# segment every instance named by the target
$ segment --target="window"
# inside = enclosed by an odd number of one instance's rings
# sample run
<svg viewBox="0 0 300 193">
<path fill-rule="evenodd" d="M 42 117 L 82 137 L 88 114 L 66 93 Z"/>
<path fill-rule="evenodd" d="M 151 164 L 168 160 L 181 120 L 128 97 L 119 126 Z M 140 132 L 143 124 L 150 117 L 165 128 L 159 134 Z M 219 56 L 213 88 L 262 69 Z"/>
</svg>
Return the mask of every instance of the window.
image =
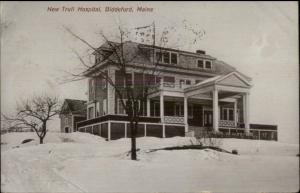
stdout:
<svg viewBox="0 0 300 193">
<path fill-rule="evenodd" d="M 99 117 L 100 115 L 100 103 L 98 102 L 96 102 L 96 117 Z"/>
<path fill-rule="evenodd" d="M 221 118 L 222 120 L 226 120 L 233 121 L 234 119 L 234 110 L 231 108 L 223 108 L 222 111 Z"/>
<path fill-rule="evenodd" d="M 125 81 L 127 82 L 125 82 L 127 86 L 131 87 L 133 85 L 132 74 L 130 73 L 126 73 L 126 80 Z"/>
<path fill-rule="evenodd" d="M 118 99 L 118 101 L 117 114 L 126 114 L 126 111 L 122 104 L 122 100 L 123 100 L 126 106 L 130 104 L 127 103 L 130 102 L 126 99 Z M 138 104 L 138 108 L 137 110 L 139 111 L 141 107 L 141 104 L 139 100 L 138 102 L 137 106 Z"/>
<path fill-rule="evenodd" d="M 204 61 L 202 60 L 198 60 L 197 62 L 198 68 L 204 68 Z"/>
<path fill-rule="evenodd" d="M 164 52 L 163 55 L 163 62 L 169 64 L 170 62 L 170 56 L 169 52 Z"/>
<path fill-rule="evenodd" d="M 65 117 L 65 125 L 68 125 L 68 117 Z"/>
<path fill-rule="evenodd" d="M 195 83 L 197 84 L 201 82 L 201 80 L 196 80 Z"/>
<path fill-rule="evenodd" d="M 178 62 L 178 54 L 174 52 L 173 52 L 160 51 L 156 52 L 156 61 L 167 64 L 177 64 Z"/>
<path fill-rule="evenodd" d="M 184 87 L 182 86 L 185 85 L 191 85 L 191 80 L 186 79 L 182 79 L 178 82 L 180 83 L 180 88 Z"/>
<path fill-rule="evenodd" d="M 162 52 L 156 52 L 156 61 L 160 62 L 164 61 L 162 59 Z"/>
<path fill-rule="evenodd" d="M 94 99 L 94 90 L 95 92 L 94 83 L 94 79 L 90 78 L 92 79 L 89 79 L 89 99 L 90 101 Z"/>
<path fill-rule="evenodd" d="M 117 114 L 126 114 L 126 111 L 122 104 L 122 103 L 121 99 L 118 99 L 118 103 Z M 123 99 L 123 100 L 125 103 L 126 105 L 127 99 Z"/>
<path fill-rule="evenodd" d="M 177 64 L 177 59 L 178 61 L 177 57 L 177 53 L 171 53 L 171 64 Z"/>
<path fill-rule="evenodd" d="M 179 81 L 180 85 L 180 88 L 183 88 L 181 87 L 185 84 L 185 80 L 181 80 Z"/>
<path fill-rule="evenodd" d="M 175 87 L 175 77 L 168 76 L 164 76 L 163 78 L 164 82 L 164 86 L 169 87 Z"/>
<path fill-rule="evenodd" d="M 107 110 L 107 103 L 105 98 L 103 101 L 103 106 L 102 104 L 103 110 L 103 115 L 105 115 Z"/>
<path fill-rule="evenodd" d="M 183 106 L 179 104 L 175 104 L 175 108 L 174 112 L 175 116 L 182 116 L 183 113 L 181 113 L 181 106 Z"/>
<path fill-rule="evenodd" d="M 197 60 L 197 67 L 203 69 L 212 69 L 212 62 L 207 60 L 203 61 L 205 60 Z"/>
<path fill-rule="evenodd" d="M 205 64 L 205 68 L 207 69 L 211 69 L 212 67 L 211 61 L 206 61 Z"/>
<path fill-rule="evenodd" d="M 88 110 L 88 115 L 89 119 L 95 118 L 94 117 L 94 108 L 93 107 L 89 107 Z"/>
</svg>

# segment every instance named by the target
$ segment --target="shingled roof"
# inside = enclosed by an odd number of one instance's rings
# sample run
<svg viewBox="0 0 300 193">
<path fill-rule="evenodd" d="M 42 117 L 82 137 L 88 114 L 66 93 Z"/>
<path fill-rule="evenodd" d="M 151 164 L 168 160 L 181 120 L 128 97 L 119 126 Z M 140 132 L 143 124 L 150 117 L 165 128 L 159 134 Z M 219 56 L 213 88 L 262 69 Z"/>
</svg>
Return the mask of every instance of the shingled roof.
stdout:
<svg viewBox="0 0 300 193">
<path fill-rule="evenodd" d="M 62 113 L 69 113 L 71 112 L 73 114 L 78 114 L 86 116 L 87 108 L 86 110 L 87 106 L 87 101 L 82 100 L 70 99 L 65 99 L 62 109 Z"/>
</svg>

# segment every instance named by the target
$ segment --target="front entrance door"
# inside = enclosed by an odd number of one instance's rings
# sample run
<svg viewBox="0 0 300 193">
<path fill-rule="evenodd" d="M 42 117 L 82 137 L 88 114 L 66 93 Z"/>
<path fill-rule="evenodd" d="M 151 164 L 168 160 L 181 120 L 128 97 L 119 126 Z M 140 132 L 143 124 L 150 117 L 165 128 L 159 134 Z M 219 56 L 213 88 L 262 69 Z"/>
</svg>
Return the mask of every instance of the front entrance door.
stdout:
<svg viewBox="0 0 300 193">
<path fill-rule="evenodd" d="M 203 117 L 203 126 L 206 127 L 211 127 L 213 122 L 213 117 L 212 117 L 213 115 L 212 110 L 204 110 Z"/>
</svg>

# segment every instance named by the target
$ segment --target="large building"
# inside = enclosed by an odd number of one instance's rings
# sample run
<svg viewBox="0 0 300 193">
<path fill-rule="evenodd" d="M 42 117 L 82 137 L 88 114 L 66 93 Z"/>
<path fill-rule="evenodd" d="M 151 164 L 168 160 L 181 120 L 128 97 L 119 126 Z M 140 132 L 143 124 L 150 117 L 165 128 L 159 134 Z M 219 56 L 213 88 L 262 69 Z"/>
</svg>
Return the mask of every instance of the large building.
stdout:
<svg viewBox="0 0 300 193">
<path fill-rule="evenodd" d="M 250 124 L 250 96 L 252 85 L 251 78 L 241 73 L 233 67 L 207 54 L 202 50 L 191 52 L 167 48 L 149 46 L 128 41 L 123 43 L 123 51 L 132 58 L 126 67 L 128 76 L 133 87 L 137 86 L 142 82 L 150 79 L 152 84 L 146 101 L 140 104 L 143 115 L 140 119 L 140 124 L 138 130 L 138 136 L 168 137 L 193 135 L 202 129 L 207 128 L 216 133 L 222 133 L 229 136 L 253 136 L 254 138 L 277 139 L 277 126 Z M 115 85 L 124 85 L 122 76 L 116 63 L 116 56 L 113 49 L 121 45 L 117 43 L 109 42 L 99 47 L 94 53 L 95 57 L 95 66 L 87 72 L 88 82 L 87 120 L 76 123 L 78 131 L 94 133 L 110 140 L 130 136 L 127 117 L 124 109 L 113 85 L 99 76 L 99 72 L 105 72 Z M 146 73 L 152 71 L 155 67 L 155 74 Z"/>
</svg>

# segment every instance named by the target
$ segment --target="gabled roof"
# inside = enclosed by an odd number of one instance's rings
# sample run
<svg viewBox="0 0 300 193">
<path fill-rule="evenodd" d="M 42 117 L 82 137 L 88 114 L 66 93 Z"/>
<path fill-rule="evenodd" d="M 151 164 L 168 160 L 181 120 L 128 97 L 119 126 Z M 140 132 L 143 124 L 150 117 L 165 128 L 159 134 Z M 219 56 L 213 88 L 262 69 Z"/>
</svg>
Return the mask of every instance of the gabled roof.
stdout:
<svg viewBox="0 0 300 193">
<path fill-rule="evenodd" d="M 62 107 L 62 114 L 66 113 L 70 113 L 75 114 L 82 115 L 86 116 L 87 106 L 87 101 L 82 100 L 70 99 L 65 99 L 65 100 Z"/>
<path fill-rule="evenodd" d="M 203 58 L 210 59 L 215 67 L 214 71 L 208 71 L 204 69 L 198 69 L 190 65 L 188 61 L 182 63 L 177 65 L 169 65 L 161 64 L 157 65 L 164 68 L 165 70 L 172 69 L 180 70 L 180 69 L 188 71 L 191 73 L 196 72 L 195 75 L 199 75 L 196 73 L 202 73 L 202 75 L 210 77 L 217 75 L 222 75 L 237 71 L 234 67 L 226 63 L 206 54 L 200 54 L 192 52 L 176 49 L 155 46 L 155 49 L 159 49 L 172 51 L 191 56 L 197 58 Z M 154 46 L 139 43 L 130 41 L 123 42 L 124 57 L 126 61 L 130 61 L 130 64 L 135 65 L 140 64 L 144 67 L 151 66 L 153 63 L 150 58 L 150 54 L 147 49 L 152 48 Z M 99 68 L 103 67 L 109 63 L 118 62 L 116 54 L 111 54 L 106 60 L 100 63 L 95 64 L 92 68 L 83 73 L 88 76 L 99 69 Z M 120 43 L 108 41 L 99 47 L 97 50 L 101 50 L 102 49 L 107 50 L 112 49 L 112 47 L 116 48 L 118 53 L 120 51 L 119 47 Z M 251 78 L 239 72 L 239 74 L 249 81 L 251 81 Z"/>
<path fill-rule="evenodd" d="M 222 85 L 235 86 L 251 87 L 252 86 L 249 80 L 246 79 L 243 75 L 236 71 L 234 71 L 224 75 L 220 75 L 210 78 L 206 79 L 203 81 L 189 87 L 184 90 L 187 91 L 188 91 L 200 88 L 207 86 L 218 84 Z"/>
</svg>

